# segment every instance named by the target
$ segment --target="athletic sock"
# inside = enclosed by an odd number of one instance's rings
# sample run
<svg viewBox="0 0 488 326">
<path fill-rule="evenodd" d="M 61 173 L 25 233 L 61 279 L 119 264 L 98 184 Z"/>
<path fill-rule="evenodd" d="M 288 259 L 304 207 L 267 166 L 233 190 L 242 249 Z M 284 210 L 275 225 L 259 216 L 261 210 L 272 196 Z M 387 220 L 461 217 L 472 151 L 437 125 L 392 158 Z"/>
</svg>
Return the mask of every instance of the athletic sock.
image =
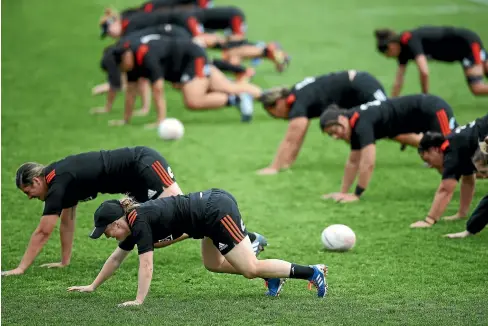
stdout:
<svg viewBox="0 0 488 326">
<path fill-rule="evenodd" d="M 309 279 L 313 276 L 314 272 L 314 271 L 313 267 L 301 265 L 293 264 L 292 262 L 290 272 L 290 278 L 303 279 Z"/>
</svg>

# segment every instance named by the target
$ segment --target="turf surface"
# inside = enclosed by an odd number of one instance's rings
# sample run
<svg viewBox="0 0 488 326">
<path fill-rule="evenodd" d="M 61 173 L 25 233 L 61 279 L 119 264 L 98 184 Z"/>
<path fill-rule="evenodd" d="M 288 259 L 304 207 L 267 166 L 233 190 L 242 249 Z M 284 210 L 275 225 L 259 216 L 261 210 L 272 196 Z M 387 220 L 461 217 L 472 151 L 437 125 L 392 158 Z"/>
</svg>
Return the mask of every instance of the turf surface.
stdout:
<svg viewBox="0 0 488 326">
<path fill-rule="evenodd" d="M 400 152 L 397 144 L 385 141 L 379 143 L 377 165 L 371 185 L 360 203 L 342 205 L 321 201 L 320 194 L 339 190 L 343 166 L 348 150 L 345 144 L 328 139 L 319 133 L 317 120 L 313 122 L 299 158 L 291 171 L 268 177 L 257 176 L 254 172 L 270 163 L 287 124 L 270 118 L 259 107 L 252 125 L 241 125 L 236 108 L 197 113 L 183 109 L 181 95 L 167 87 L 169 116 L 180 118 L 186 126 L 185 139 L 172 143 L 160 141 L 154 132 L 141 128 L 156 117 L 135 118 L 131 127 L 107 127 L 107 120 L 122 117 L 122 96 L 108 116 L 88 115 L 89 108 L 103 104 L 103 98 L 90 97 L 90 88 L 104 79 L 98 64 L 102 48 L 109 43 L 99 41 L 97 23 L 105 5 L 121 8 L 138 3 L 129 0 L 45 1 L 24 0 L 2 3 L 2 256 L 2 270 L 16 268 L 42 211 L 42 202 L 26 200 L 25 195 L 15 189 L 14 174 L 17 166 L 26 161 L 48 162 L 83 151 L 141 145 L 157 148 L 169 161 L 184 192 L 220 187 L 232 192 L 238 200 L 247 226 L 266 235 L 271 246 L 261 255 L 305 264 L 328 263 L 330 270 L 330 294 L 322 302 L 306 289 L 306 282 L 293 280 L 287 283 L 281 298 L 265 298 L 262 281 L 207 272 L 201 264 L 198 241 L 188 241 L 156 252 L 154 277 L 149 295 L 141 308 L 117 309 L 116 303 L 134 299 L 137 287 L 137 254 L 131 254 L 114 277 L 92 294 L 66 293 L 67 286 L 89 284 L 116 245 L 113 240 L 91 241 L 87 236 L 92 225 L 92 213 L 105 196 L 79 206 L 72 265 L 61 270 L 45 270 L 38 265 L 60 260 L 58 228 L 31 268 L 22 276 L 2 278 L 2 323 L 24 325 L 191 324 L 236 325 L 307 324 L 359 325 L 406 324 L 417 325 L 488 324 L 487 302 L 488 232 L 460 241 L 443 239 L 441 234 L 463 230 L 464 222 L 443 222 L 428 230 L 409 230 L 409 224 L 425 216 L 439 182 L 439 174 L 423 168 L 414 150 Z M 383 0 L 359 1 L 251 1 L 233 1 L 246 11 L 250 40 L 278 40 L 293 56 L 292 66 L 280 76 L 268 62 L 260 64 L 255 82 L 264 87 L 297 82 L 305 76 L 352 68 L 368 71 L 375 75 L 390 89 L 397 65 L 375 53 L 372 29 L 383 26 L 405 29 L 421 24 L 449 24 L 473 28 L 488 43 L 488 7 L 484 2 L 407 0 L 399 3 Z M 474 97 L 468 92 L 460 66 L 431 63 L 431 92 L 442 96 L 451 103 L 460 124 L 487 113 L 488 100 Z M 321 250 L 320 234 L 324 226 L 343 222 L 354 229 L 359 241 L 353 251 L 340 254 Z M 411 66 L 403 94 L 419 92 L 416 69 Z M 488 182 L 479 182 L 473 206 L 488 190 Z M 457 190 L 446 214 L 456 213 L 459 195 Z M 216 0 L 217 5 L 232 2 Z"/>
</svg>

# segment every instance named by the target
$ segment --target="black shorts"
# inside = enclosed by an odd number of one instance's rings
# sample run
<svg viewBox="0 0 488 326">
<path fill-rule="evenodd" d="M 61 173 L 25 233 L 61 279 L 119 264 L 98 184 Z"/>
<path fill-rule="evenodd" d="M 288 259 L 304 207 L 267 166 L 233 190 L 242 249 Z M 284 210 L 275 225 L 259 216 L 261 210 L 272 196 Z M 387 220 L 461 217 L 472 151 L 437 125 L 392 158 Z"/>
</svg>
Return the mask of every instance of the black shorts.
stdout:
<svg viewBox="0 0 488 326">
<path fill-rule="evenodd" d="M 479 35 L 471 31 L 463 31 L 463 37 L 466 41 L 466 45 L 464 47 L 463 55 L 461 59 L 462 64 L 465 69 L 473 67 L 475 65 L 481 64 L 487 60 L 487 54 Z"/>
<path fill-rule="evenodd" d="M 240 214 L 236 200 L 230 193 L 220 189 L 212 189 L 207 202 L 205 218 L 207 224 L 205 232 L 205 236 L 211 238 L 215 247 L 219 250 L 221 254 L 225 255 L 244 239 L 248 234 Z"/>
<path fill-rule="evenodd" d="M 452 130 L 458 126 L 454 116 L 453 111 L 449 104 L 441 98 L 436 96 L 429 96 L 422 100 L 421 109 L 425 114 L 428 118 L 424 119 L 425 123 L 424 129 L 426 133 L 426 131 L 437 132 L 441 133 L 445 136 L 451 133 Z"/>
<path fill-rule="evenodd" d="M 162 193 L 165 187 L 167 188 L 176 182 L 176 180 L 171 168 L 161 154 L 151 148 L 145 147 L 136 147 L 137 155 L 136 171 L 139 180 L 141 178 L 141 183 L 137 185 L 135 190 L 130 192 L 129 195 L 135 198 L 139 202 L 145 202 L 149 200 L 158 198 Z"/>
<path fill-rule="evenodd" d="M 195 44 L 194 45 L 190 52 L 190 58 L 186 59 L 187 63 L 183 68 L 180 73 L 179 82 L 183 84 L 192 80 L 197 77 L 200 78 L 210 77 L 211 67 L 208 59 L 204 49 Z"/>
<path fill-rule="evenodd" d="M 479 203 L 473 212 L 471 216 L 467 222 L 467 228 L 466 226 L 467 231 L 473 234 L 479 233 L 488 223 L 488 195 L 485 195 Z"/>
<path fill-rule="evenodd" d="M 382 101 L 386 100 L 387 96 L 384 88 L 380 81 L 370 74 L 366 72 L 358 71 L 355 76 L 351 83 L 351 87 L 355 92 L 355 99 L 358 103 L 352 106 L 356 106 L 377 100 Z"/>
<path fill-rule="evenodd" d="M 228 36 L 231 35 L 237 35 L 241 36 L 245 34 L 247 27 L 245 21 L 245 15 L 241 9 L 237 8 L 225 8 L 214 14 L 212 16 L 205 19 L 204 24 L 205 30 L 210 30 L 214 31 L 223 30 L 224 34 Z"/>
</svg>

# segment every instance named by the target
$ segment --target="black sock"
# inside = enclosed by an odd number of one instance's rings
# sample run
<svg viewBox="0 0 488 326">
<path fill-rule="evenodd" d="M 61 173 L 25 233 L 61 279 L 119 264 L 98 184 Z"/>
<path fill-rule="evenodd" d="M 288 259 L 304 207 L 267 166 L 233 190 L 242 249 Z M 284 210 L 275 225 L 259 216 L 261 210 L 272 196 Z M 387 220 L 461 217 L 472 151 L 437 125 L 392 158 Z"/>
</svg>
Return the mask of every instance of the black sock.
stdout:
<svg viewBox="0 0 488 326">
<path fill-rule="evenodd" d="M 294 264 L 292 262 L 290 272 L 290 278 L 304 279 L 308 279 L 311 278 L 314 273 L 314 269 L 312 268 L 313 267 Z"/>
<path fill-rule="evenodd" d="M 236 105 L 239 101 L 239 97 L 235 95 L 231 94 L 229 94 L 228 97 L 227 106 L 232 106 Z"/>
<path fill-rule="evenodd" d="M 250 238 L 251 243 L 255 241 L 256 239 L 256 235 L 254 233 L 250 232 L 248 234 L 249 240 Z"/>
<path fill-rule="evenodd" d="M 244 73 L 246 71 L 246 67 L 245 67 L 241 65 L 234 65 L 230 63 L 220 59 L 214 59 L 212 63 L 215 66 L 220 70 L 224 72 L 240 73 Z"/>
</svg>

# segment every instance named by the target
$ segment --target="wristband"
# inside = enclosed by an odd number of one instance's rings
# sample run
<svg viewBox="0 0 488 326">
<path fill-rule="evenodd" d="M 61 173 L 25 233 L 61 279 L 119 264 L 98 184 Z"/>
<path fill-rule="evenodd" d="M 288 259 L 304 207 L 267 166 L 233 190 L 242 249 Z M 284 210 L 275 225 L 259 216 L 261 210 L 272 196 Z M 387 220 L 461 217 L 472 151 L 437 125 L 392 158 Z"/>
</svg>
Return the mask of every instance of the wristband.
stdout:
<svg viewBox="0 0 488 326">
<path fill-rule="evenodd" d="M 429 224 L 432 225 L 436 224 L 437 222 L 437 220 L 429 216 L 427 216 L 424 221 Z"/>
<path fill-rule="evenodd" d="M 354 194 L 358 197 L 362 196 L 361 195 L 365 190 L 365 189 L 358 185 L 357 185 L 355 189 L 355 190 Z"/>
</svg>

